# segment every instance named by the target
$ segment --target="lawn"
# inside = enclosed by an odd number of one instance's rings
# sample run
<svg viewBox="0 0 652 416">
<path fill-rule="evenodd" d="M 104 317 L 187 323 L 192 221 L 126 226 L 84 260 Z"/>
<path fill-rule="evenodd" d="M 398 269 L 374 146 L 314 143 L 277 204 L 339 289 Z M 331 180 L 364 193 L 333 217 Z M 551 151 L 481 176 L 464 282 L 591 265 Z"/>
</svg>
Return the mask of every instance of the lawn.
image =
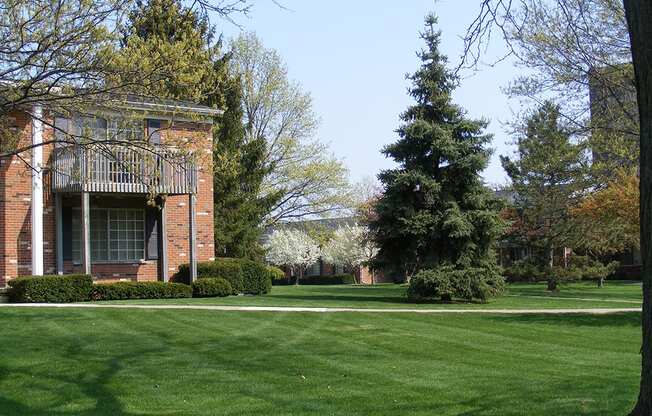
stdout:
<svg viewBox="0 0 652 416">
<path fill-rule="evenodd" d="M 115 303 L 223 305 L 244 306 L 280 306 L 325 307 L 390 308 L 452 308 L 476 309 L 577 308 L 624 308 L 641 307 L 641 287 L 639 283 L 608 282 L 604 288 L 598 289 L 594 283 L 587 282 L 563 285 L 559 293 L 552 294 L 546 291 L 546 285 L 542 283 L 536 284 L 510 284 L 507 295 L 491 300 L 485 304 L 468 304 L 460 303 L 453 306 L 439 303 L 428 303 L 416 304 L 407 302 L 405 296 L 406 286 L 389 284 L 372 286 L 354 286 L 350 285 L 330 286 L 275 286 L 270 294 L 265 296 L 242 296 L 222 298 L 121 301 Z"/>
<path fill-rule="evenodd" d="M 351 313 L 332 314 L 146 310 L 0 308 L 3 340 L 0 344 L 0 415 L 423 415 L 588 415 L 625 414 L 635 398 L 638 380 L 640 331 L 638 313 L 601 316 L 471 315 L 442 315 Z"/>
</svg>

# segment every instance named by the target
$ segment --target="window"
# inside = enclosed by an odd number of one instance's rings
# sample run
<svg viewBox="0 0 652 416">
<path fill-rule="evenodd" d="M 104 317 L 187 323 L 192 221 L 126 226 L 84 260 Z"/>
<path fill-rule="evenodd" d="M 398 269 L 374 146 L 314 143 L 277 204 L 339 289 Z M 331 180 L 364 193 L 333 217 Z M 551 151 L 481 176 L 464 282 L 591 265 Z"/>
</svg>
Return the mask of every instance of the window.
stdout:
<svg viewBox="0 0 652 416">
<path fill-rule="evenodd" d="M 94 116 L 77 116 L 73 118 L 71 134 L 96 141 L 102 140 L 106 140 L 107 136 L 107 123 L 106 119 Z"/>
<path fill-rule="evenodd" d="M 309 267 L 306 274 L 308 276 L 316 276 L 320 275 L 321 271 L 320 263 L 319 261 L 309 266 Z"/>
<path fill-rule="evenodd" d="M 145 258 L 145 225 L 144 210 L 138 209 L 91 209 L 90 216 L 90 230 L 91 262 L 123 262 L 138 261 Z M 72 213 L 72 250 L 73 260 L 77 263 L 81 262 L 81 209 L 74 209 Z"/>
<path fill-rule="evenodd" d="M 113 119 L 109 121 L 108 136 L 109 140 L 131 141 L 142 140 L 143 138 L 143 124 L 142 120 L 126 119 Z"/>
<path fill-rule="evenodd" d="M 161 133 L 160 131 L 162 126 L 161 124 L 161 120 L 147 119 L 147 139 L 150 144 L 157 145 L 161 144 Z"/>
</svg>

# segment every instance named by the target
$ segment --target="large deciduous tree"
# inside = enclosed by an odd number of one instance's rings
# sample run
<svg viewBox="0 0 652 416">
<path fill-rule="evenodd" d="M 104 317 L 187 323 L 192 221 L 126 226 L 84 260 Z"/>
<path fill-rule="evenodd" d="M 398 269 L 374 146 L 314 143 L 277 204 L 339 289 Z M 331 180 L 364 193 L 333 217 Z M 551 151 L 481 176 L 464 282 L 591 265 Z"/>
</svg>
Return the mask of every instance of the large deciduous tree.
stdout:
<svg viewBox="0 0 652 416">
<path fill-rule="evenodd" d="M 446 66 L 446 59 L 439 51 L 440 33 L 435 29 L 436 17 L 427 16 L 425 29 L 421 36 L 427 46 L 418 54 L 422 62 L 420 69 L 408 78 L 413 82 L 409 92 L 416 102 L 401 115 L 404 124 L 397 130 L 400 140 L 383 148 L 383 153 L 397 162 L 398 168 L 382 171 L 379 177 L 386 191 L 375 205 L 375 216 L 370 225 L 375 234 L 379 250 L 376 260 L 377 266 L 408 278 L 417 270 L 447 265 L 459 268 L 472 267 L 495 268 L 495 257 L 492 252 L 492 244 L 503 228 L 498 213 L 498 202 L 481 180 L 480 173 L 487 165 L 491 151 L 487 146 L 492 137 L 484 132 L 487 122 L 467 118 L 463 109 L 453 103 L 451 95 L 457 83 L 456 77 Z"/>
<path fill-rule="evenodd" d="M 652 416 L 652 24 L 652 2 L 648 0 L 624 0 L 624 11 L 634 72 L 634 82 L 636 87 L 638 120 L 640 141 L 640 212 L 643 295 L 642 330 L 643 340 L 641 349 L 642 357 L 641 379 L 638 400 L 630 415 L 635 416 Z M 465 62 L 472 65 L 478 62 L 479 53 L 495 28 L 501 29 L 505 38 L 509 41 L 505 28 L 513 14 L 512 8 L 517 8 L 519 3 L 508 2 L 501 0 L 481 0 L 480 5 L 480 13 L 469 27 L 465 40 Z M 581 26 L 590 21 L 586 16 L 554 29 L 558 32 L 565 29 L 575 34 L 594 34 L 599 38 L 604 32 L 600 29 L 594 31 L 590 25 Z M 571 37 L 568 43 L 569 47 L 594 47 L 597 42 L 578 42 L 576 38 Z M 625 50 L 625 54 L 614 54 L 615 57 L 624 56 L 628 62 L 627 47 L 621 44 L 628 37 L 621 34 L 614 44 Z M 612 0 L 611 4 L 619 8 L 621 4 L 619 0 Z M 566 3 L 561 0 L 555 0 L 555 4 L 562 5 Z M 612 54 L 608 53 L 601 55 L 607 58 Z M 588 17 L 596 15 L 588 13 Z"/>
<path fill-rule="evenodd" d="M 637 402 L 631 413 L 632 416 L 652 416 L 652 23 L 652 2 L 648 0 L 624 0 L 635 75 L 640 129 L 640 195 L 641 251 L 643 263 L 642 271 L 643 291 L 642 332 L 642 364 L 640 390 Z"/>
<path fill-rule="evenodd" d="M 350 195 L 348 187 L 347 172 L 342 162 L 336 159 L 329 150 L 327 145 L 315 139 L 314 135 L 318 120 L 314 113 L 310 95 L 302 90 L 299 84 L 288 79 L 287 68 L 276 51 L 266 48 L 254 33 L 242 34 L 231 42 L 233 57 L 230 62 L 231 71 L 242 78 L 243 86 L 243 103 L 247 140 L 265 139 L 267 145 L 264 164 L 270 169 L 263 182 L 262 191 L 263 196 L 278 194 L 278 199 L 270 208 L 265 219 L 269 223 L 317 215 L 325 215 L 341 209 L 350 204 Z"/>
<path fill-rule="evenodd" d="M 630 249 L 638 249 L 640 245 L 640 219 L 639 215 L 640 197 L 639 193 L 640 181 L 637 173 L 626 170 L 616 171 L 615 179 L 607 183 L 606 187 L 589 194 L 576 206 L 571 209 L 571 224 L 574 229 L 572 233 L 573 246 L 597 255 L 618 253 Z"/>
</svg>

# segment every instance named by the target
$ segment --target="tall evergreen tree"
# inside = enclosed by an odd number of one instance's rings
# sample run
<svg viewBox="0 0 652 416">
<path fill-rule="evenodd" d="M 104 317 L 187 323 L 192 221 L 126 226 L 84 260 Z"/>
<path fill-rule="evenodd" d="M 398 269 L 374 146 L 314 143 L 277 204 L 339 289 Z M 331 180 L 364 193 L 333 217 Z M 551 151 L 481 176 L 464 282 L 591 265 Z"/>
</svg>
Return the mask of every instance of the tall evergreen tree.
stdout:
<svg viewBox="0 0 652 416">
<path fill-rule="evenodd" d="M 218 256 L 258 258 L 263 257 L 259 242 L 262 218 L 276 198 L 275 194 L 260 198 L 260 186 L 267 172 L 263 162 L 266 152 L 266 143 L 264 137 L 245 141 L 245 131 L 243 123 L 242 96 L 242 88 L 239 78 L 230 78 L 226 85 L 225 94 L 225 112 L 218 118 L 214 144 L 214 195 L 215 251 Z"/>
<path fill-rule="evenodd" d="M 584 145 L 572 142 L 570 129 L 562 123 L 559 106 L 546 101 L 542 106 L 526 117 L 521 128 L 522 137 L 518 137 L 516 156 L 512 158 L 501 156 L 502 165 L 510 178 L 516 195 L 515 202 L 520 214 L 521 234 L 535 247 L 540 248 L 540 255 L 534 258 L 542 265 L 553 265 L 554 255 L 554 248 L 560 248 L 574 240 L 573 231 L 574 225 L 570 217 L 570 209 L 578 203 L 588 185 L 587 179 L 588 163 Z M 550 289 L 556 289 L 556 281 L 550 280 Z"/>
<path fill-rule="evenodd" d="M 495 257 L 492 251 L 492 244 L 503 228 L 498 212 L 498 202 L 481 180 L 480 173 L 487 165 L 491 152 L 486 146 L 492 137 L 484 132 L 487 122 L 467 118 L 463 109 L 452 103 L 451 94 L 457 83 L 456 77 L 446 66 L 446 58 L 439 53 L 440 32 L 435 29 L 437 18 L 430 14 L 426 19 L 425 31 L 421 35 L 427 47 L 419 53 L 422 64 L 419 70 L 407 78 L 413 82 L 409 92 L 416 102 L 400 116 L 404 124 L 397 130 L 400 140 L 383 148 L 383 153 L 398 163 L 398 168 L 382 171 L 379 177 L 386 190 L 376 205 L 376 218 L 371 221 L 371 226 L 376 235 L 379 251 L 375 266 L 409 277 L 421 269 L 445 266 L 459 268 L 479 267 L 495 270 Z"/>
</svg>

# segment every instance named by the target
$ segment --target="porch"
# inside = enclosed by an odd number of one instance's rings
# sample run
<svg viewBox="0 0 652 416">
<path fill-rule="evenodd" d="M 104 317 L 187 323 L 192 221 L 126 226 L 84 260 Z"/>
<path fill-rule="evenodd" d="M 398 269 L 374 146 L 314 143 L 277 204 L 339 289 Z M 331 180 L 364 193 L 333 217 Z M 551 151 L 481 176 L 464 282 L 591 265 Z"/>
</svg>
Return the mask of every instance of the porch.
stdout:
<svg viewBox="0 0 652 416">
<path fill-rule="evenodd" d="M 182 223 L 188 229 L 183 239 L 188 241 L 187 261 L 190 265 L 191 279 L 196 279 L 196 213 L 197 169 L 193 161 L 183 154 L 157 149 L 99 146 L 67 146 L 54 149 L 50 161 L 51 180 L 55 203 L 56 245 L 56 269 L 58 274 L 78 272 L 106 277 L 107 273 L 117 278 L 139 279 L 141 271 L 146 270 L 145 280 L 152 280 L 152 273 L 156 274 L 155 278 L 166 282 L 170 280 L 168 240 L 168 215 L 167 200 L 171 198 L 187 200 L 187 215 Z"/>
</svg>

